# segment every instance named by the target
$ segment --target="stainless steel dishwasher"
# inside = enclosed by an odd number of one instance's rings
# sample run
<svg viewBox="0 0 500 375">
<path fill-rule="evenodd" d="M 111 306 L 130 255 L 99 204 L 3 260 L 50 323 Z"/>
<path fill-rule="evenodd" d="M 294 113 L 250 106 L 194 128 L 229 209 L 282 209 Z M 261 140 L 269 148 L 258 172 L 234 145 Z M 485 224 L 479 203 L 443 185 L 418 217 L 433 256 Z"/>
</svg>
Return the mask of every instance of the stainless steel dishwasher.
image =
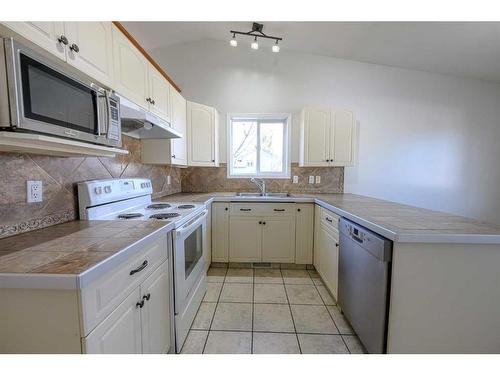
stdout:
<svg viewBox="0 0 500 375">
<path fill-rule="evenodd" d="M 392 241 L 385 238 L 365 228 L 342 217 L 339 224 L 340 230 L 339 271 L 338 303 L 343 313 L 352 326 L 354 330 L 369 353 L 382 353 L 386 351 L 387 328 L 392 250 Z"/>
</svg>

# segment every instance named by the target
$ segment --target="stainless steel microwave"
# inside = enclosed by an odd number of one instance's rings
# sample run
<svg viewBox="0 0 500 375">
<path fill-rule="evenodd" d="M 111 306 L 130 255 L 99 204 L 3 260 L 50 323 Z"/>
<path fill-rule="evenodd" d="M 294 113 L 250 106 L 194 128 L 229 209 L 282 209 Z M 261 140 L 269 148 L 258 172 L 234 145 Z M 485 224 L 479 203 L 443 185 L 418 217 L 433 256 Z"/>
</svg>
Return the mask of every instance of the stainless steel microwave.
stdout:
<svg viewBox="0 0 500 375">
<path fill-rule="evenodd" d="M 74 74 L 61 62 L 48 58 L 41 54 L 10 38 L 0 39 L 0 130 L 23 131 L 74 139 L 86 142 L 111 146 L 121 146 L 121 137 L 120 100 L 118 96 L 88 80 Z"/>
</svg>

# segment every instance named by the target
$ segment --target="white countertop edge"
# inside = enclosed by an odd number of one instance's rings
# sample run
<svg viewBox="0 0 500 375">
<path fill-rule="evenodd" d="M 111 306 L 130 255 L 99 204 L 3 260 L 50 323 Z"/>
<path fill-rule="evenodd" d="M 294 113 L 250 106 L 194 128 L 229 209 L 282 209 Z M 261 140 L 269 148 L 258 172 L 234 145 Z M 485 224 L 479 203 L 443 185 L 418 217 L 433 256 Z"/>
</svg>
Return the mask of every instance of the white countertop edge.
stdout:
<svg viewBox="0 0 500 375">
<path fill-rule="evenodd" d="M 395 242 L 400 243 L 429 243 L 466 244 L 489 245 L 496 245 L 500 244 L 500 235 L 476 234 L 449 234 L 437 233 L 435 234 L 429 233 L 423 234 L 404 234 L 398 235 Z"/>
<path fill-rule="evenodd" d="M 17 273 L 0 273 L 0 289 L 48 289 L 69 290 L 73 290 L 77 289 L 78 282 L 77 279 L 77 275 L 65 275 L 43 274 Z"/>
</svg>

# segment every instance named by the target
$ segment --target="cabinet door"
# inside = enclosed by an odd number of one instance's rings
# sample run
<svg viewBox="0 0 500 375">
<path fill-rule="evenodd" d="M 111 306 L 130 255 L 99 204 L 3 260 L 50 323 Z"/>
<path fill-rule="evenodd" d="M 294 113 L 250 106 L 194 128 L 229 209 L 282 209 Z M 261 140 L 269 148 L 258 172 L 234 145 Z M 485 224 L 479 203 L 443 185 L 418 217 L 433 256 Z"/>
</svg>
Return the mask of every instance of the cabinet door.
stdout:
<svg viewBox="0 0 500 375">
<path fill-rule="evenodd" d="M 182 133 L 182 138 L 175 138 L 171 140 L 171 150 L 172 164 L 187 166 L 187 114 L 186 101 L 180 93 L 173 88 L 170 89 L 171 98 L 171 126 L 176 130 Z"/>
<path fill-rule="evenodd" d="M 320 250 L 321 242 L 320 244 L 321 230 L 321 207 L 317 205 L 314 205 L 314 229 L 313 252 L 313 264 L 317 271 L 320 272 Z"/>
<path fill-rule="evenodd" d="M 216 139 L 215 109 L 211 107 L 191 102 L 187 102 L 188 147 L 188 165 L 193 166 L 217 166 L 216 153 Z"/>
<path fill-rule="evenodd" d="M 262 221 L 262 218 L 249 216 L 248 217 L 241 216 L 241 217 L 230 217 L 229 234 L 229 262 L 260 262 L 262 259 L 262 229 L 263 225 L 258 223 Z"/>
<path fill-rule="evenodd" d="M 301 142 L 300 159 L 300 166 L 328 166 L 330 157 L 329 153 L 330 145 L 330 124 L 331 122 L 330 109 L 326 108 L 307 108 L 302 111 L 300 142 Z"/>
<path fill-rule="evenodd" d="M 137 288 L 101 323 L 83 340 L 84 352 L 90 354 L 139 354 L 142 352 L 141 334 L 141 322 L 140 309 L 136 305 L 140 300 L 141 297 L 139 288 Z"/>
<path fill-rule="evenodd" d="M 110 86 L 112 82 L 113 58 L 112 27 L 111 22 L 65 22 L 64 27 L 69 43 L 67 47 L 67 62 L 101 83 Z M 78 48 L 78 53 L 73 46 L 74 44 Z"/>
<path fill-rule="evenodd" d="M 155 271 L 147 278 L 141 286 L 141 296 L 144 302 L 143 308 L 141 309 L 142 333 L 142 343 L 143 353 L 154 354 L 163 354 L 169 351 L 171 343 L 170 337 L 171 329 L 170 296 L 168 262 L 166 261 Z"/>
<path fill-rule="evenodd" d="M 206 269 L 207 271 L 210 266 L 212 257 L 212 212 L 211 203 L 207 208 L 208 211 L 207 216 L 207 221 L 205 239 L 205 244 L 203 254 L 205 258 L 206 264 Z"/>
<path fill-rule="evenodd" d="M 266 262 L 295 263 L 295 216 L 284 216 L 282 217 L 263 217 L 262 234 L 262 260 Z"/>
<path fill-rule="evenodd" d="M 212 262 L 229 262 L 229 203 L 218 203 L 216 202 L 212 204 Z"/>
<path fill-rule="evenodd" d="M 353 150 L 355 123 L 354 117 L 352 112 L 347 110 L 332 110 L 332 131 L 330 156 L 333 160 L 332 165 L 352 165 L 353 159 Z"/>
<path fill-rule="evenodd" d="M 148 68 L 149 64 L 145 57 L 132 44 L 114 25 L 113 27 L 113 41 L 114 63 L 114 89 L 120 94 L 139 105 L 145 108 L 149 108 L 149 104 L 146 100 L 149 96 Z"/>
<path fill-rule="evenodd" d="M 313 264 L 313 240 L 314 232 L 313 234 L 314 226 L 314 204 L 303 203 L 305 204 L 297 204 L 296 211 L 296 224 L 295 229 L 296 233 L 295 238 L 296 243 L 295 256 L 295 263 L 300 264 Z"/>
<path fill-rule="evenodd" d="M 66 60 L 66 48 L 64 44 L 58 41 L 59 38 L 64 35 L 64 27 L 63 22 L 1 22 L 15 32 L 63 60 Z"/>
<path fill-rule="evenodd" d="M 170 111 L 171 107 L 170 102 L 170 84 L 159 72 L 152 64 L 148 64 L 149 68 L 149 87 L 150 93 L 149 97 L 152 101 L 149 106 L 151 111 L 159 116 L 169 122 L 171 121 Z"/>
<path fill-rule="evenodd" d="M 322 277 L 325 284 L 333 296 L 337 301 L 338 291 L 338 258 L 339 254 L 338 249 L 338 236 L 323 226 L 321 229 L 320 240 L 320 268 L 319 272 Z"/>
</svg>

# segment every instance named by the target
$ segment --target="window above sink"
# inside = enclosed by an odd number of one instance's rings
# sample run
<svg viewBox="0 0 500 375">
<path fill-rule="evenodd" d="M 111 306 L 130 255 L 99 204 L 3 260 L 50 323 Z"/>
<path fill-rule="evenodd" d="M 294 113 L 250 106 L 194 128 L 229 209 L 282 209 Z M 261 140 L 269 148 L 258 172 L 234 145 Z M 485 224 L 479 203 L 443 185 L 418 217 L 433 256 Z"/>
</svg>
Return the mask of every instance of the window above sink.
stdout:
<svg viewBox="0 0 500 375">
<path fill-rule="evenodd" d="M 250 178 L 254 177 L 265 178 L 290 178 L 290 126 L 291 118 L 290 114 L 228 114 L 228 178 Z"/>
</svg>

